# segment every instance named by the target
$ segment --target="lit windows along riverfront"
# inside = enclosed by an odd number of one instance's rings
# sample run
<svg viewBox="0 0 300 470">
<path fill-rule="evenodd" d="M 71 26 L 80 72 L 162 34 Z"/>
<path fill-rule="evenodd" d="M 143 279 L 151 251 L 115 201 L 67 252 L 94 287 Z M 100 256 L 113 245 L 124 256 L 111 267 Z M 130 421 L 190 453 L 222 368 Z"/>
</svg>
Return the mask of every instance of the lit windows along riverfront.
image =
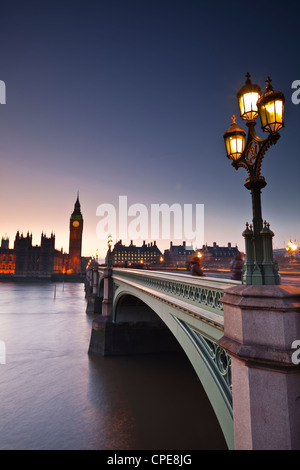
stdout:
<svg viewBox="0 0 300 470">
<path fill-rule="evenodd" d="M 144 241 L 142 246 L 138 246 L 134 245 L 132 240 L 129 246 L 122 245 L 122 239 L 115 244 L 115 245 L 112 251 L 112 260 L 114 265 L 124 266 L 128 266 L 136 264 L 140 264 L 151 265 L 157 264 L 163 261 L 162 254 L 157 246 L 155 241 L 147 244 Z"/>
</svg>

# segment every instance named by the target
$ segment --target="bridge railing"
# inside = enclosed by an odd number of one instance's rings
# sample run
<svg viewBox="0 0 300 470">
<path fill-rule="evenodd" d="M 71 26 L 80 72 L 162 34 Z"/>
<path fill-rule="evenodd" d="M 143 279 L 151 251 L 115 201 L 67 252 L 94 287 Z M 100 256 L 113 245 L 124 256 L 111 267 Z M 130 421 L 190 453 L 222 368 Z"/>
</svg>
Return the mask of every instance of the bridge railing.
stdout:
<svg viewBox="0 0 300 470">
<path fill-rule="evenodd" d="M 165 299 L 170 302 L 172 298 L 178 307 L 187 310 L 192 310 L 193 314 L 201 317 L 205 317 L 208 321 L 212 321 L 216 325 L 223 326 L 224 322 L 223 315 L 223 305 L 220 301 L 225 292 L 225 288 L 232 286 L 239 285 L 239 281 L 208 277 L 196 277 L 186 274 L 162 271 L 141 270 L 137 269 L 113 268 L 113 278 L 115 282 L 123 282 L 147 292 L 151 295 L 157 294 L 161 300 Z M 103 273 L 105 268 L 100 267 L 98 272 Z"/>
</svg>

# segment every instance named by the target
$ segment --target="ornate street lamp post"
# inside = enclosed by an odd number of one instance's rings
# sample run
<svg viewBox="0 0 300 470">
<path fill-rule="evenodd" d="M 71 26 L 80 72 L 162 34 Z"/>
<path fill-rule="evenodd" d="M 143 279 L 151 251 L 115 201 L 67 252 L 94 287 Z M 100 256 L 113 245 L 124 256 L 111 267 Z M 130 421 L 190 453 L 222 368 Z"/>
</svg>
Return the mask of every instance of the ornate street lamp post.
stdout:
<svg viewBox="0 0 300 470">
<path fill-rule="evenodd" d="M 280 284 L 280 278 L 277 265 L 273 259 L 272 239 L 274 235 L 265 221 L 263 225 L 261 205 L 261 189 L 265 187 L 267 183 L 261 173 L 262 161 L 266 152 L 270 146 L 276 144 L 280 136 L 278 132 L 284 125 L 284 95 L 280 92 L 273 90 L 270 77 L 266 81 L 267 85 L 265 93 L 261 95 L 261 90 L 259 86 L 251 83 L 249 72 L 246 76 L 246 82 L 237 95 L 241 118 L 245 120 L 248 128 L 248 134 L 246 140 L 246 132 L 237 126 L 235 116 L 232 117 L 232 125 L 224 135 L 227 157 L 233 160 L 232 165 L 237 169 L 241 167 L 245 168 L 248 174 L 244 186 L 251 191 L 252 201 L 253 225 L 246 224 L 246 230 L 242 233 L 245 239 L 246 255 L 242 280 L 243 284 Z M 259 115 L 261 120 L 262 130 L 269 133 L 266 139 L 259 138 L 255 131 L 256 119 Z"/>
<path fill-rule="evenodd" d="M 107 258 L 107 268 L 112 268 L 112 253 L 111 249 L 113 242 L 111 235 L 109 235 L 107 243 L 108 247 Z"/>
</svg>

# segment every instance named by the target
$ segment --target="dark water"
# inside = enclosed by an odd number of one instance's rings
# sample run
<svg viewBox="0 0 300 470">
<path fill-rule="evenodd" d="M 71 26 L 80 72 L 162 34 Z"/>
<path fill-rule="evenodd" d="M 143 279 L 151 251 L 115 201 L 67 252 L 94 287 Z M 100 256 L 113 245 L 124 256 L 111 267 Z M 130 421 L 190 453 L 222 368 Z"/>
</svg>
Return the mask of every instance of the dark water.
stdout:
<svg viewBox="0 0 300 470">
<path fill-rule="evenodd" d="M 162 450 L 225 449 L 226 445 L 214 414 L 197 377 L 184 354 L 164 354 L 144 356 L 109 358 L 97 358 L 87 354 L 93 317 L 85 315 L 86 303 L 83 284 L 57 284 L 55 293 L 53 284 L 26 284 L 0 283 L 0 342 L 6 346 L 5 364 L 0 364 L 0 450 L 76 449 L 111 450 Z"/>
</svg>

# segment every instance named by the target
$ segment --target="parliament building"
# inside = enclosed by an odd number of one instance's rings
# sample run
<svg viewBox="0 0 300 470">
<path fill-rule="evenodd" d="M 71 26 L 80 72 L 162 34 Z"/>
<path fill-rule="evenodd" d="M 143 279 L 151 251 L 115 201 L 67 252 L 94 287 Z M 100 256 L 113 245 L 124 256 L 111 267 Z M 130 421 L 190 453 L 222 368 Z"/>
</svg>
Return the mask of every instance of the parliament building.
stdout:
<svg viewBox="0 0 300 470">
<path fill-rule="evenodd" d="M 0 275 L 13 275 L 17 277 L 50 278 L 54 275 L 80 275 L 84 270 L 82 263 L 82 256 L 81 252 L 82 248 L 83 219 L 80 208 L 79 195 L 74 206 L 74 210 L 70 217 L 69 230 L 69 254 L 65 253 L 61 250 L 55 249 L 55 236 L 53 232 L 49 238 L 43 232 L 41 235 L 41 241 L 40 245 L 32 245 L 32 234 L 27 233 L 26 237 L 18 231 L 15 237 L 13 250 L 9 248 L 9 239 L 6 237 L 1 239 L 0 256 Z"/>
</svg>

